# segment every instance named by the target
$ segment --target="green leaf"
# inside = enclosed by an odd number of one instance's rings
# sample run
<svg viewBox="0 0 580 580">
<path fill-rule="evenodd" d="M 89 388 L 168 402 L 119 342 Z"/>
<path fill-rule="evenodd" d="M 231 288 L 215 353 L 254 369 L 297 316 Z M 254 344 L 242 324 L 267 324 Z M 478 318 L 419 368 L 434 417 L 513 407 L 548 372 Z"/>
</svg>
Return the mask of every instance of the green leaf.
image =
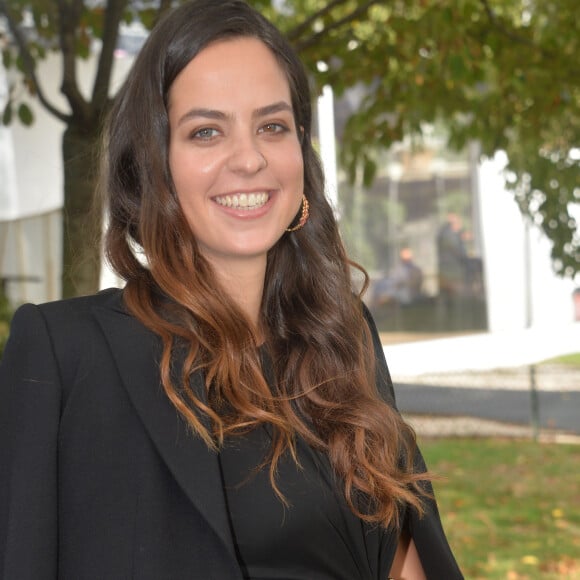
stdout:
<svg viewBox="0 0 580 580">
<path fill-rule="evenodd" d="M 363 171 L 363 183 L 366 188 L 371 186 L 375 178 L 377 171 L 377 165 L 375 161 L 371 159 L 367 158 L 364 162 Z"/>
<path fill-rule="evenodd" d="M 21 123 L 26 126 L 30 126 L 34 121 L 34 116 L 29 106 L 25 103 L 21 103 L 18 108 L 18 117 Z"/>
<path fill-rule="evenodd" d="M 461 80 L 465 76 L 466 70 L 465 63 L 462 57 L 458 54 L 452 54 L 449 60 L 449 64 L 451 72 L 453 79 L 457 80 Z"/>
<path fill-rule="evenodd" d="M 2 117 L 2 124 L 6 126 L 10 125 L 12 121 L 13 111 L 12 105 L 12 101 L 8 101 L 4 109 Z"/>
<path fill-rule="evenodd" d="M 156 21 L 158 16 L 158 9 L 149 8 L 140 11 L 139 16 L 142 24 L 149 30 L 152 28 Z"/>
<path fill-rule="evenodd" d="M 12 66 L 13 62 L 13 57 L 11 51 L 5 48 L 2 52 L 2 62 L 4 69 L 8 69 Z"/>
</svg>

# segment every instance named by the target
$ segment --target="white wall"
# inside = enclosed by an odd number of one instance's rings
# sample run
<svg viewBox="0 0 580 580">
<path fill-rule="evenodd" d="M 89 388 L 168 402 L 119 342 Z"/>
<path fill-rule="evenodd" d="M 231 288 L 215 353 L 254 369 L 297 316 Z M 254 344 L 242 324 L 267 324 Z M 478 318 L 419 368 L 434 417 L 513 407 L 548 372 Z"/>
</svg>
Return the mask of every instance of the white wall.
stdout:
<svg viewBox="0 0 580 580">
<path fill-rule="evenodd" d="M 524 220 L 511 193 L 506 191 L 502 174 L 506 159 L 504 154 L 498 153 L 492 160 L 486 161 L 480 165 L 478 181 L 482 228 L 485 275 L 487 290 L 489 330 L 493 332 L 526 328 L 529 322 L 534 326 L 550 326 L 571 323 L 574 318 L 572 292 L 575 286 L 573 280 L 557 278 L 552 269 L 550 257 L 550 242 L 538 228 L 531 226 L 527 235 Z M 526 268 L 526 244 L 529 252 L 529 269 Z"/>
<path fill-rule="evenodd" d="M 0 157 L 0 166 L 10 165 L 14 178 L 0 186 L 2 192 L 0 211 L 0 219 L 20 218 L 49 212 L 62 206 L 62 184 L 61 137 L 64 125 L 55 118 L 44 111 L 36 100 L 30 98 L 27 102 L 33 111 L 35 121 L 31 127 L 24 127 L 17 119 L 15 114 L 11 126 L 0 129 L 4 135 Z M 50 56 L 39 68 L 38 74 L 49 98 L 66 112 L 66 106 L 58 93 L 59 74 L 58 61 L 55 56 Z M 18 79 L 10 70 L 7 74 L 0 66 L 0 83 L 10 84 Z"/>
<path fill-rule="evenodd" d="M 15 118 L 9 127 L 0 126 L 0 276 L 12 278 L 6 285 L 6 292 L 12 303 L 37 302 L 57 299 L 60 295 L 60 281 L 61 227 L 60 210 L 62 206 L 63 186 L 61 147 L 62 124 L 47 113 L 33 99 L 29 103 L 35 118 L 34 126 L 25 127 Z M 41 68 L 39 75 L 52 99 L 57 90 L 56 62 L 53 57 Z M 13 80 L 0 66 L 0 85 L 5 89 Z M 0 99 L 0 106 L 4 106 L 6 93 Z"/>
<path fill-rule="evenodd" d="M 18 304 L 26 301 L 41 302 L 58 299 L 60 295 L 61 261 L 61 227 L 60 212 L 63 202 L 62 136 L 65 125 L 46 112 L 36 100 L 30 100 L 29 104 L 33 111 L 35 120 L 31 127 L 24 127 L 16 118 L 9 127 L 0 126 L 0 276 L 33 276 L 41 278 L 41 282 L 32 281 L 13 282 L 7 283 L 7 293 L 13 303 Z M 38 76 L 49 100 L 66 113 L 68 109 L 67 104 L 59 91 L 61 76 L 59 56 L 53 55 L 39 65 Z M 90 93 L 95 63 L 92 59 L 78 68 L 79 82 L 86 96 Z M 115 72 L 112 85 L 115 92 L 123 79 L 133 58 L 120 53 L 115 61 Z M 14 79 L 0 65 L 0 110 L 2 110 L 7 94 L 7 87 Z M 105 272 L 102 283 L 107 286 L 118 282 L 109 272 Z"/>
</svg>

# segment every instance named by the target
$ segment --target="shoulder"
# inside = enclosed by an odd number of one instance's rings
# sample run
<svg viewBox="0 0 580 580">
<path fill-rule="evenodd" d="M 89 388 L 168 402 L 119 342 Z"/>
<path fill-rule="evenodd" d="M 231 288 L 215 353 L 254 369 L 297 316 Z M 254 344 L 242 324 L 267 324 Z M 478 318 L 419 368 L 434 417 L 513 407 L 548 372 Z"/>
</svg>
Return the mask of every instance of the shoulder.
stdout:
<svg viewBox="0 0 580 580">
<path fill-rule="evenodd" d="M 123 302 L 121 289 L 111 288 L 92 295 L 48 302 L 36 305 L 28 303 L 21 306 L 15 311 L 12 322 L 12 328 L 16 329 L 23 325 L 26 326 L 32 324 L 37 325 L 42 324 L 52 331 L 57 330 L 60 326 L 71 329 L 85 325 L 85 330 L 89 330 L 86 325 L 92 317 L 92 313 L 95 308 L 103 308 L 126 313 Z"/>
<path fill-rule="evenodd" d="M 122 298 L 122 289 L 108 289 L 92 295 L 49 302 L 37 305 L 33 304 L 25 304 L 19 307 L 14 314 L 11 325 L 9 340 L 13 343 L 33 345 L 41 337 L 45 337 L 57 355 L 61 353 L 72 353 L 83 350 L 89 351 L 95 343 L 95 339 L 101 334 L 100 326 L 95 315 L 97 311 L 107 310 L 117 313 L 121 317 L 127 317 Z"/>
<path fill-rule="evenodd" d="M 151 352 L 151 345 L 156 346 L 156 337 L 125 309 L 121 289 L 109 289 L 94 295 L 62 300 L 37 305 L 27 304 L 18 309 L 13 319 L 5 357 L 14 357 L 24 350 L 28 352 L 29 364 L 34 364 L 34 360 L 52 360 L 56 367 L 66 394 L 80 382 L 91 376 L 96 377 L 104 373 L 110 361 L 123 358 L 128 349 L 146 348 Z"/>
<path fill-rule="evenodd" d="M 13 320 L 17 322 L 33 317 L 41 316 L 52 317 L 81 315 L 89 312 L 96 307 L 101 307 L 117 309 L 124 311 L 122 295 L 122 290 L 117 288 L 110 288 L 91 295 L 78 297 L 47 302 L 39 304 L 26 303 L 18 307 L 14 314 Z"/>
<path fill-rule="evenodd" d="M 92 312 L 94 308 L 105 308 L 116 309 L 124 311 L 122 294 L 122 290 L 118 288 L 110 288 L 91 295 L 78 297 L 54 301 L 41 304 L 37 306 L 39 310 L 44 316 L 52 318 L 62 316 L 79 316 Z M 30 305 L 25 305 L 22 308 L 30 307 Z"/>
</svg>

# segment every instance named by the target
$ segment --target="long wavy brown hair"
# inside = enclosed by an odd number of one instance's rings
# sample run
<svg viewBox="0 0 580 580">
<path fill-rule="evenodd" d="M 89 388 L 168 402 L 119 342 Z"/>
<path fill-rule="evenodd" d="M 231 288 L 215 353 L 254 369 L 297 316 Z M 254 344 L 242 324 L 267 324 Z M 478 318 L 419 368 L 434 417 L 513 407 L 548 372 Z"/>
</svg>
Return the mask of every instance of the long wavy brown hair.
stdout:
<svg viewBox="0 0 580 580">
<path fill-rule="evenodd" d="M 105 242 L 108 260 L 116 272 L 126 280 L 124 299 L 129 311 L 161 338 L 163 346 L 160 368 L 162 385 L 170 400 L 195 433 L 216 451 L 227 438 L 267 423 L 273 434 L 271 453 L 265 460 L 275 492 L 285 501 L 276 483 L 277 463 L 288 452 L 298 461 L 295 444 L 298 437 L 327 454 L 353 512 L 368 522 L 398 525 L 401 508 L 408 504 L 421 511 L 426 474 L 414 470 L 415 435 L 376 386 L 391 380 L 377 375 L 373 342 L 360 297 L 352 291 L 351 264 L 343 247 L 333 212 L 325 196 L 322 170 L 311 141 L 311 105 L 308 78 L 297 55 L 274 26 L 242 0 L 194 0 L 173 11 L 151 32 L 115 102 L 108 121 L 105 141 L 102 188 L 107 200 L 109 219 Z M 275 54 L 289 82 L 296 125 L 303 128 L 304 191 L 310 203 L 310 219 L 300 231 L 285 234 L 269 252 L 261 310 L 265 345 L 259 349 L 253 325 L 224 291 L 198 248 L 177 199 L 168 165 L 169 124 L 167 110 L 168 91 L 177 75 L 205 47 L 216 40 L 242 36 L 258 38 Z M 196 392 L 191 377 L 201 370 L 206 388 Z M 269 359 L 273 376 L 266 381 L 263 365 L 264 352 Z"/>
</svg>

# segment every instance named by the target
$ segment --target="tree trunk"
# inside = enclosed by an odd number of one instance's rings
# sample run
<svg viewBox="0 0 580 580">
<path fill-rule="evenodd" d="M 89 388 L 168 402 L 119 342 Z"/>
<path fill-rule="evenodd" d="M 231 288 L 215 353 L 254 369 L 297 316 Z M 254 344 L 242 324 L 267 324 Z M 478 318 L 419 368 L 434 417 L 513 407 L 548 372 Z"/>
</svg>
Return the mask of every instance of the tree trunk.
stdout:
<svg viewBox="0 0 580 580">
<path fill-rule="evenodd" d="M 98 162 L 98 131 L 94 129 L 90 130 L 71 124 L 66 128 L 63 137 L 64 189 L 63 228 L 63 255 L 62 294 L 64 298 L 95 293 L 99 287 L 101 256 L 102 218 L 102 203 L 96 194 L 96 185 Z"/>
</svg>

